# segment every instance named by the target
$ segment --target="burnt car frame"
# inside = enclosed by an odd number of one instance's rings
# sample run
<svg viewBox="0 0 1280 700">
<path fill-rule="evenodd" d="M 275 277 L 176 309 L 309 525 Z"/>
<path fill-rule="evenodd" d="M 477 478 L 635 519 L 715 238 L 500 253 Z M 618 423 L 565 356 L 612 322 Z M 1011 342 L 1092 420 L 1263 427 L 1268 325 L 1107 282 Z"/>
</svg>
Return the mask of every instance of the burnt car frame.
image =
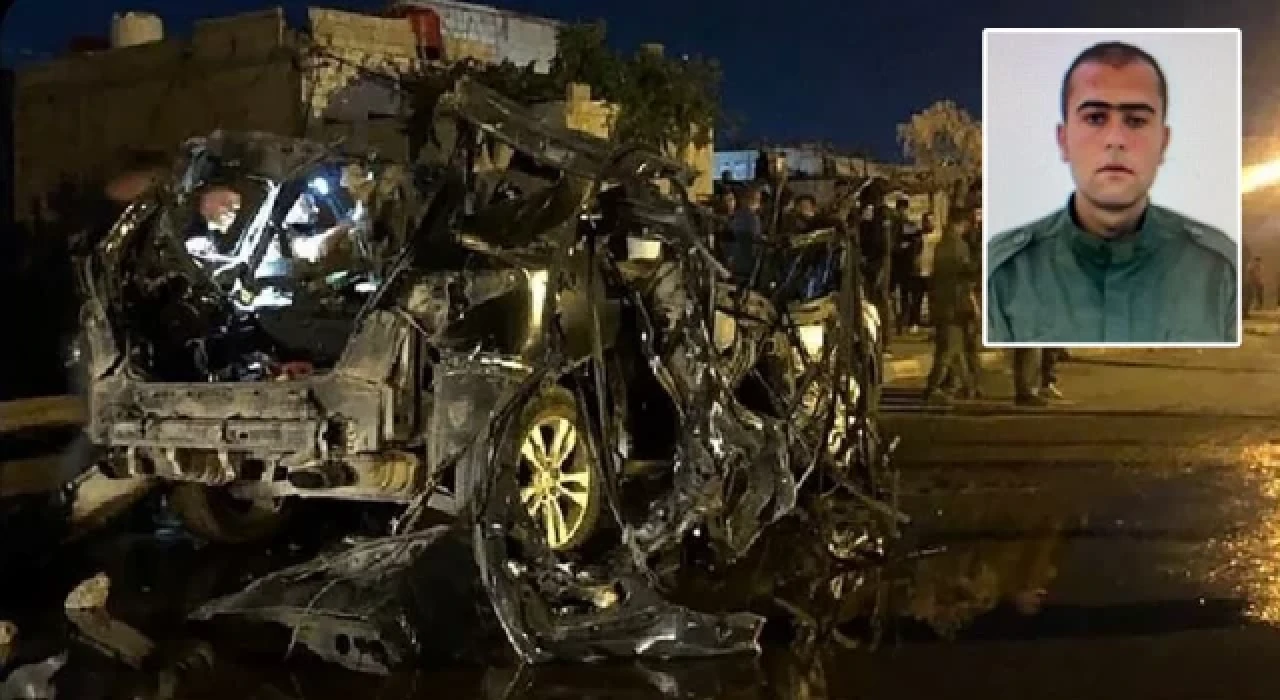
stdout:
<svg viewBox="0 0 1280 700">
<path fill-rule="evenodd" d="M 522 659 L 592 658 L 604 653 L 711 653 L 753 646 L 757 622 L 704 618 L 662 606 L 653 594 L 658 563 L 700 539 L 721 561 L 740 559 L 769 524 L 801 510 L 814 518 L 822 547 L 837 559 L 858 560 L 883 554 L 884 541 L 906 519 L 892 507 L 887 446 L 876 425 L 880 364 L 878 321 L 862 294 L 852 247 L 841 226 L 810 232 L 786 245 L 825 251 L 837 270 L 824 294 L 789 296 L 785 282 L 770 295 L 732 277 L 708 249 L 699 210 L 688 202 L 686 168 L 661 156 L 549 125 L 511 101 L 464 77 L 449 81 L 436 100 L 433 132 L 415 173 L 310 143 L 257 134 L 220 133 L 191 143 L 171 182 L 132 205 L 83 265 L 82 331 L 89 384 L 89 433 L 103 472 L 114 477 L 152 477 L 172 485 L 172 503 L 193 530 L 212 539 L 247 542 L 278 527 L 290 495 L 393 502 L 406 506 L 391 530 L 412 533 L 431 509 L 472 522 L 477 566 L 508 638 Z M 309 189 L 357 191 L 329 223 L 346 245 L 340 266 L 300 266 L 316 274 L 260 275 L 273 248 L 275 262 L 297 258 L 295 241 L 315 238 L 315 206 L 302 206 L 305 233 L 289 225 Z M 206 203 L 245 176 L 264 193 L 257 206 L 211 212 Z"/>
</svg>

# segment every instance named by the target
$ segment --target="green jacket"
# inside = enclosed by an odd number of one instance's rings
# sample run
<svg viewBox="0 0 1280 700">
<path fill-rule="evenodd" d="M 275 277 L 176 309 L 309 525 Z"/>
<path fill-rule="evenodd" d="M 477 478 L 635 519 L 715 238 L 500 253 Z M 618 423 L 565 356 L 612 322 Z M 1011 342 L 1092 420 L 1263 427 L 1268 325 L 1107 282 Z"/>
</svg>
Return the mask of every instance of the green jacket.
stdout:
<svg viewBox="0 0 1280 700">
<path fill-rule="evenodd" d="M 1067 207 L 1037 221 L 993 237 L 988 244 L 988 342 L 1083 343 L 1236 343 L 1239 337 L 1237 299 L 1239 270 L 1237 244 L 1222 232 L 1162 207 L 1150 205 L 1136 234 L 1109 241 L 1085 232 L 1075 224 L 1069 200 Z"/>
<path fill-rule="evenodd" d="M 976 320 L 979 312 L 970 302 L 979 276 L 981 262 L 972 260 L 969 248 L 962 236 L 948 229 L 939 240 L 936 248 L 932 274 L 930 278 L 929 299 L 930 317 L 935 326 Z"/>
</svg>

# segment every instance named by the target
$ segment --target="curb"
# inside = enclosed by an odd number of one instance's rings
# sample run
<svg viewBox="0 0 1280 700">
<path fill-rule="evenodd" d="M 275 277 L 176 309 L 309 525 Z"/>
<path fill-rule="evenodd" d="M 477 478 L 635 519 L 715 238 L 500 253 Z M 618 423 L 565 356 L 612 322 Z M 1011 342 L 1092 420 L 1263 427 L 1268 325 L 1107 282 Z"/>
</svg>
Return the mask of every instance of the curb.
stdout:
<svg viewBox="0 0 1280 700">
<path fill-rule="evenodd" d="M 84 423 L 86 416 L 86 406 L 83 398 L 77 395 L 56 395 L 0 402 L 0 434 L 29 428 L 56 425 L 71 425 Z"/>
<path fill-rule="evenodd" d="M 907 379 L 921 379 L 926 377 L 932 365 L 932 355 L 927 355 L 908 358 L 891 360 L 885 363 L 885 379 L 886 383 Z M 979 353 L 980 363 L 984 369 L 990 368 L 1000 364 L 1004 357 L 1004 351 L 998 350 L 990 350 Z"/>
<path fill-rule="evenodd" d="M 926 377 L 932 364 L 932 355 L 927 354 L 915 357 L 891 360 L 885 363 L 886 383 L 902 380 L 921 379 Z M 1245 335 L 1260 336 L 1271 336 L 1280 333 L 1280 322 L 1257 322 L 1247 321 L 1244 327 Z M 1087 348 L 1074 347 L 1068 349 L 1072 357 L 1101 357 L 1110 353 L 1140 349 L 1131 347 L 1119 348 Z M 980 353 L 980 362 L 984 369 L 1002 366 L 1006 363 L 1004 350 L 985 350 Z"/>
</svg>

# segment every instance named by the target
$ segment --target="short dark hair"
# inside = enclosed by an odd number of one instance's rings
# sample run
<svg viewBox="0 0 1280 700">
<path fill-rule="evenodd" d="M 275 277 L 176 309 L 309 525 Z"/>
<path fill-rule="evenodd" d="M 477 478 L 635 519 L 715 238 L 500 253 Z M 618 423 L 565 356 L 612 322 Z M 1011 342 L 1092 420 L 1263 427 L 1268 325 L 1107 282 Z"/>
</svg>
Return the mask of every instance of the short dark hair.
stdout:
<svg viewBox="0 0 1280 700">
<path fill-rule="evenodd" d="M 1071 64 L 1063 79 L 1060 99 L 1062 116 L 1065 122 L 1067 117 L 1070 82 L 1075 70 L 1084 63 L 1101 63 L 1114 67 L 1122 67 L 1134 61 L 1144 62 L 1151 66 L 1156 72 L 1161 103 L 1162 118 L 1167 117 L 1168 103 L 1168 85 L 1165 75 L 1156 59 L 1144 50 L 1128 43 L 1117 41 L 1097 43 L 1080 53 Z"/>
</svg>

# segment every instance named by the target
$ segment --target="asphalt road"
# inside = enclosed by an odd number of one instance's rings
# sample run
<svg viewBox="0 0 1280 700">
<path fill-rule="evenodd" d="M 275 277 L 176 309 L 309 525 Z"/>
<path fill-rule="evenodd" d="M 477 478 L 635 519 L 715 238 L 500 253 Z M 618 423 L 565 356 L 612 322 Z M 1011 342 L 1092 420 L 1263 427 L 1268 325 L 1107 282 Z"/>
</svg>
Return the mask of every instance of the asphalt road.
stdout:
<svg viewBox="0 0 1280 700">
<path fill-rule="evenodd" d="M 916 515 L 925 540 L 947 545 L 960 570 L 993 572 L 1001 596 L 1021 603 L 1024 613 L 1035 610 L 1033 591 L 1043 591 L 1035 615 L 995 610 L 972 619 L 954 643 L 908 643 L 886 655 L 843 655 L 828 674 L 853 697 L 1110 697 L 1151 698 L 1270 697 L 1280 685 L 1266 661 L 1280 653 L 1280 633 L 1270 625 L 1280 614 L 1280 339 L 1251 337 L 1241 349 L 1135 351 L 1060 365 L 1059 385 L 1068 400 L 1045 409 L 1014 409 L 1009 373 L 990 373 L 983 384 L 988 398 L 942 410 L 921 407 L 913 398 L 919 384 L 891 393 L 886 427 L 904 438 L 898 456 L 907 492 L 903 507 Z"/>
<path fill-rule="evenodd" d="M 283 668 L 277 662 L 226 662 L 180 697 L 301 698 L 378 697 L 823 698 L 1272 698 L 1280 688 L 1274 661 L 1280 654 L 1280 524 L 1280 338 L 1250 338 L 1241 350 L 1139 351 L 1061 366 L 1060 386 L 1070 401 L 1034 411 L 1012 407 L 1008 374 L 993 373 L 986 381 L 988 399 L 941 410 L 919 406 L 912 386 L 892 388 L 884 427 L 903 439 L 896 460 L 902 471 L 903 507 L 915 516 L 919 544 L 931 553 L 913 563 L 895 600 L 897 615 L 878 651 L 772 644 L 762 659 L 691 663 L 548 668 L 531 674 L 471 669 L 372 680 L 316 667 Z M 159 591 L 181 578 L 181 565 L 129 562 L 136 578 Z M 139 682 L 124 671 L 99 671 L 113 682 Z"/>
</svg>

